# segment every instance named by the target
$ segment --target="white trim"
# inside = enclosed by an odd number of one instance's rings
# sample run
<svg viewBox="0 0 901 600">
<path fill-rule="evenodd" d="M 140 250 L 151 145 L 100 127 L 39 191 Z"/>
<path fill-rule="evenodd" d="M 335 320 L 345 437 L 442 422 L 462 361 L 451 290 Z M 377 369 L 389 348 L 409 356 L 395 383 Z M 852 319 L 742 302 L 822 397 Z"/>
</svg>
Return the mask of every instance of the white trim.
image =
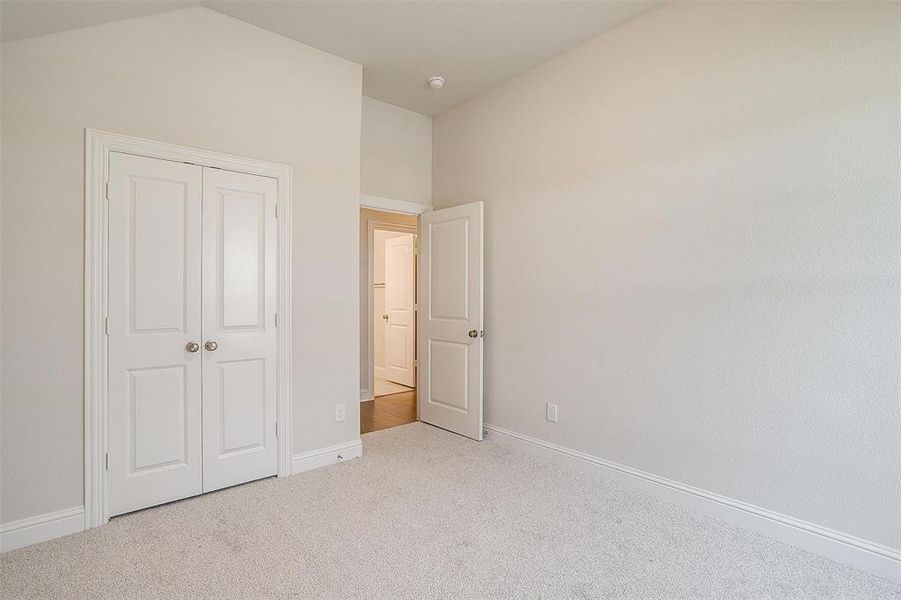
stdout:
<svg viewBox="0 0 901 600">
<path fill-rule="evenodd" d="M 358 439 L 353 441 L 339 444 L 294 455 L 292 461 L 292 474 L 297 474 L 344 461 L 358 458 L 362 456 L 362 441 Z"/>
<path fill-rule="evenodd" d="M 80 506 L 26 518 L 0 525 L 0 551 L 4 552 L 80 532 L 85 529 L 84 507 Z"/>
<path fill-rule="evenodd" d="M 369 325 L 367 339 L 367 389 L 361 389 L 361 401 L 366 400 L 375 399 L 375 377 L 385 378 L 384 367 L 375 367 L 374 344 L 374 329 L 375 323 L 373 290 L 374 282 L 374 234 L 375 230 L 409 233 L 416 235 L 416 245 L 418 249 L 419 226 L 380 221 L 371 217 L 367 221 L 367 241 L 368 245 L 366 290 L 367 302 L 367 321 Z M 418 308 L 415 316 L 418 320 Z M 418 277 L 415 284 L 418 288 Z M 418 289 L 415 296 L 418 300 Z"/>
<path fill-rule="evenodd" d="M 107 204 L 104 198 L 108 175 L 109 153 L 113 151 L 159 159 L 177 161 L 274 178 L 278 181 L 278 350 L 277 373 L 278 473 L 280 477 L 291 475 L 292 439 L 292 303 L 291 299 L 292 247 L 292 190 L 293 168 L 289 166 L 90 129 L 85 129 L 85 299 L 84 328 L 85 332 L 84 397 L 84 490 L 85 498 L 83 526 L 89 528 L 105 524 L 109 518 L 108 484 L 104 467 L 104 457 L 107 446 L 107 391 L 106 386 L 107 340 L 103 328 L 106 315 L 107 281 Z"/>
<path fill-rule="evenodd" d="M 483 428 L 492 434 L 488 439 L 512 445 L 553 462 L 596 473 L 672 501 L 695 509 L 738 526 L 752 530 L 841 563 L 856 567 L 882 577 L 901 582 L 901 551 L 737 500 L 623 465 L 582 452 L 554 444 L 493 425 L 486 424 Z"/>
<path fill-rule="evenodd" d="M 431 204 L 385 197 L 360 193 L 360 207 L 391 212 L 418 215 L 433 210 Z"/>
</svg>

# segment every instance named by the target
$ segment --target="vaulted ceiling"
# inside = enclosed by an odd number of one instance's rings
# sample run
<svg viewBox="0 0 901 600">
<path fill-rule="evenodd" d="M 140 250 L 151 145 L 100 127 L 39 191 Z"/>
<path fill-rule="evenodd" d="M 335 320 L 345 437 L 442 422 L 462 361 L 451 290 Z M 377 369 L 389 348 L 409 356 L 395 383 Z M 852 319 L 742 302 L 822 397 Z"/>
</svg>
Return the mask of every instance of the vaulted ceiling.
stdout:
<svg viewBox="0 0 901 600">
<path fill-rule="evenodd" d="M 554 0 L 408 1 L 380 0 L 145 0 L 1 0 L 0 5 L 0 40 L 9 41 L 198 5 L 207 7 L 357 63 L 364 66 L 363 94 L 429 115 L 437 115 L 493 84 L 509 78 L 576 45 L 659 5 L 659 1 Z M 448 80 L 443 90 L 430 90 L 426 82 L 430 75 L 441 75 Z"/>
</svg>

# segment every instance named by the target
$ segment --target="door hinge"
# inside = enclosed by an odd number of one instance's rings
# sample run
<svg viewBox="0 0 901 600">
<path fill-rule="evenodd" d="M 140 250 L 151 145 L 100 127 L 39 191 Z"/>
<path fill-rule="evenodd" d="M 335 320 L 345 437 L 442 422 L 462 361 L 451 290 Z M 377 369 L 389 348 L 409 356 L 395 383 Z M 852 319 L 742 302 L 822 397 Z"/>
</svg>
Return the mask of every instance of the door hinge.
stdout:
<svg viewBox="0 0 901 600">
<path fill-rule="evenodd" d="M 279 206 L 277 202 L 275 205 L 275 216 L 278 220 L 279 216 Z"/>
<path fill-rule="evenodd" d="M 276 328 L 279 326 L 279 322 L 278 313 L 275 313 L 275 326 Z"/>
<path fill-rule="evenodd" d="M 279 437 L 279 425 L 277 421 L 275 424 L 275 436 L 278 437 Z"/>
<path fill-rule="evenodd" d="M 105 186 L 105 197 L 108 202 L 110 199 L 110 183 L 106 181 Z"/>
<path fill-rule="evenodd" d="M 105 455 L 105 470 L 108 471 L 110 470 L 109 455 L 108 451 Z"/>
<path fill-rule="evenodd" d="M 104 332 L 106 336 L 109 336 L 109 319 L 107 316 L 104 321 Z"/>
</svg>

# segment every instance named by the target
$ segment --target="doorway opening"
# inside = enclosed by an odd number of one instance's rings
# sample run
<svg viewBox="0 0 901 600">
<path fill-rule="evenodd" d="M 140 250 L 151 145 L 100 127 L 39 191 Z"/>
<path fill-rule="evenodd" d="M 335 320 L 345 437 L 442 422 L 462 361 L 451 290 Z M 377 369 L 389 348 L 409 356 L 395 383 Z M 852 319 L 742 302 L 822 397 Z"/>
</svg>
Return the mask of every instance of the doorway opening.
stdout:
<svg viewBox="0 0 901 600">
<path fill-rule="evenodd" d="M 415 422 L 418 417 L 416 389 L 418 364 L 417 341 L 419 220 L 417 216 L 362 208 L 360 216 L 361 248 L 361 394 L 360 420 L 361 434 Z"/>
</svg>

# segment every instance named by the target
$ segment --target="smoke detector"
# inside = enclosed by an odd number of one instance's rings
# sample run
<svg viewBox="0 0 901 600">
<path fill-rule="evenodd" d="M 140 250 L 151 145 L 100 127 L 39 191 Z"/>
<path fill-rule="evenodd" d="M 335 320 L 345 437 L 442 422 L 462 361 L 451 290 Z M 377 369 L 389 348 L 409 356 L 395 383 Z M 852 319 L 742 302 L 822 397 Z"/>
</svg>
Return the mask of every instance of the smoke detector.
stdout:
<svg viewBox="0 0 901 600">
<path fill-rule="evenodd" d="M 427 81 L 430 88 L 434 90 L 438 90 L 444 87 L 445 83 L 444 77 L 439 76 L 431 76 Z"/>
</svg>

